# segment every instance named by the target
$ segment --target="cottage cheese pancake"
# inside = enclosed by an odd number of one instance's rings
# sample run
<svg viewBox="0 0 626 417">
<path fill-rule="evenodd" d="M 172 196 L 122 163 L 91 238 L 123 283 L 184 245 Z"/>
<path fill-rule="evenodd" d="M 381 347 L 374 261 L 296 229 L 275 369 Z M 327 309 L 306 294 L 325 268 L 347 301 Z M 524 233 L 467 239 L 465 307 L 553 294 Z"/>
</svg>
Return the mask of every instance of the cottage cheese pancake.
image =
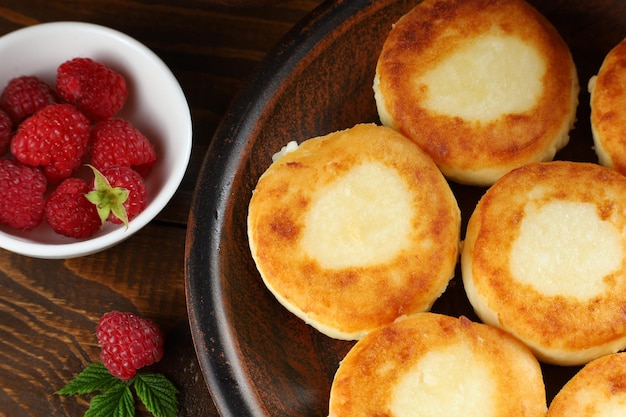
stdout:
<svg viewBox="0 0 626 417">
<path fill-rule="evenodd" d="M 578 365 L 626 347 L 626 209 L 626 178 L 615 171 L 595 164 L 559 161 L 530 164 L 514 170 L 502 177 L 484 195 L 469 219 L 462 256 L 462 275 L 467 295 L 478 315 L 485 322 L 505 329 L 527 344 L 542 361 L 563 365 Z"/>
<path fill-rule="evenodd" d="M 428 310 L 445 289 L 453 275 L 458 256 L 460 233 L 460 211 L 448 184 L 432 160 L 411 141 L 392 129 L 372 124 L 362 124 L 346 130 L 307 140 L 295 149 L 280 156 L 260 178 L 249 204 L 248 233 L 251 252 L 265 285 L 286 308 L 328 336 L 343 339 L 358 339 L 373 328 L 392 322 L 399 316 Z"/>
<path fill-rule="evenodd" d="M 331 388 L 329 410 L 329 417 L 393 416 L 398 417 L 446 417 L 453 416 L 476 417 L 544 417 L 546 412 L 546 395 L 539 363 L 526 346 L 505 332 L 492 326 L 472 322 L 465 317 L 457 318 L 431 313 L 422 313 L 411 317 L 398 319 L 394 324 L 375 330 L 356 343 L 340 364 Z"/>
<path fill-rule="evenodd" d="M 626 353 L 615 353 L 597 359 L 586 365 L 564 386 L 551 403 L 546 417 L 620 417 L 626 415 Z"/>
<path fill-rule="evenodd" d="M 551 160 L 559 149 L 566 145 L 575 119 L 579 88 L 576 70 L 568 47 L 551 24 L 533 8 L 522 0 L 426 0 L 419 4 L 396 23 L 386 39 L 378 61 L 374 83 L 375 98 L 381 122 L 400 131 L 413 140 L 429 154 L 447 177 L 458 182 L 488 186 L 509 170 L 530 162 Z"/>
<path fill-rule="evenodd" d="M 596 76 L 591 78 L 588 85 L 590 94 L 591 118 L 591 125 L 596 153 L 601 164 L 615 169 L 626 175 L 626 114 L 624 110 L 626 106 L 626 69 L 626 39 L 612 49 L 607 55 Z"/>
</svg>

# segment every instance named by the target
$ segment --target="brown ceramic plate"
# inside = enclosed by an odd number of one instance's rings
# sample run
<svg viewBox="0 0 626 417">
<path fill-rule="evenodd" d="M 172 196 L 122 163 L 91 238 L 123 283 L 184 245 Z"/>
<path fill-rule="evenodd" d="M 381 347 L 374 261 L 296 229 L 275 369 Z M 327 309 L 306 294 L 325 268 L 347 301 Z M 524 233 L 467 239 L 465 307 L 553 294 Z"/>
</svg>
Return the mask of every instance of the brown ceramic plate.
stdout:
<svg viewBox="0 0 626 417">
<path fill-rule="evenodd" d="M 330 386 L 337 366 L 353 343 L 328 339 L 286 311 L 265 288 L 256 270 L 248 248 L 246 230 L 247 206 L 257 179 L 271 162 L 271 156 L 290 140 L 302 140 L 352 126 L 360 122 L 378 121 L 372 90 L 372 82 L 378 53 L 392 24 L 420 0 L 347 0 L 327 2 L 294 28 L 271 54 L 261 69 L 233 104 L 215 135 L 198 181 L 189 221 L 186 260 L 186 282 L 190 323 L 199 360 L 216 405 L 223 416 L 326 416 Z M 536 0 L 532 3 L 554 24 L 570 47 L 578 69 L 581 86 L 578 120 L 569 145 L 557 156 L 561 160 L 596 161 L 590 132 L 587 81 L 598 69 L 606 53 L 626 35 L 626 2 L 619 0 L 565 0 L 544 1 Z M 435 311 L 456 316 L 463 314 L 476 320 L 457 275 L 445 294 L 434 306 Z M 484 189 L 452 185 L 466 221 Z M 549 400 L 576 369 L 545 366 L 544 370 Z"/>
</svg>

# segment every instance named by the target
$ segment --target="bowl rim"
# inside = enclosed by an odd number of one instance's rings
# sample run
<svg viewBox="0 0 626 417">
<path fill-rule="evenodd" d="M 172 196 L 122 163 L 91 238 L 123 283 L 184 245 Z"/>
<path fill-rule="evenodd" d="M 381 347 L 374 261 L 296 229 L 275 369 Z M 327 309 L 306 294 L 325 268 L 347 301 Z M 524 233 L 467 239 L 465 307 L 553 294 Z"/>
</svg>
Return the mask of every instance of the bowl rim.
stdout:
<svg viewBox="0 0 626 417">
<path fill-rule="evenodd" d="M 158 69 L 173 87 L 172 91 L 175 104 L 185 115 L 184 131 L 180 131 L 180 137 L 184 139 L 179 143 L 182 148 L 172 166 L 177 166 L 166 177 L 163 184 L 146 209 L 130 222 L 127 229 L 123 226 L 117 226 L 104 234 L 91 238 L 80 240 L 69 238 L 67 243 L 52 244 L 35 242 L 0 231 L 0 247 L 9 251 L 27 256 L 44 259 L 65 259 L 92 254 L 109 248 L 128 238 L 141 229 L 159 214 L 167 204 L 178 189 L 186 172 L 191 156 L 193 137 L 191 111 L 182 87 L 170 69 L 158 55 L 144 44 L 129 35 L 115 29 L 98 24 L 76 21 L 55 21 L 24 27 L 0 36 L 0 45 L 22 38 L 30 38 L 38 36 L 51 30 L 58 32 L 66 31 L 95 33 L 101 36 L 115 40 L 143 55 L 153 67 Z"/>
</svg>

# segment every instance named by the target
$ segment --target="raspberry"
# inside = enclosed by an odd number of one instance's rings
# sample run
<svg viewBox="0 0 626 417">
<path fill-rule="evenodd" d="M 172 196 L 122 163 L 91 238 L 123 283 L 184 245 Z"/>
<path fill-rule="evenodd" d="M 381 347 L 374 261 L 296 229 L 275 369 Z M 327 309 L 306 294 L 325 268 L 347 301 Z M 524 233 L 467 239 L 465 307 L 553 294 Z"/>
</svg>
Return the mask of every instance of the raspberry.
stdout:
<svg viewBox="0 0 626 417">
<path fill-rule="evenodd" d="M 55 232 L 69 237 L 80 238 L 89 237 L 101 228 L 102 223 L 94 204 L 87 200 L 85 194 L 91 191 L 89 184 L 81 178 L 68 178 L 58 185 L 48 198 L 45 205 L 45 216 L 48 223 Z"/>
<path fill-rule="evenodd" d="M 147 192 L 144 181 L 140 174 L 128 167 L 114 166 L 101 171 L 102 175 L 107 179 L 111 187 L 128 190 L 128 198 L 123 202 L 123 206 L 126 212 L 127 221 L 130 221 L 145 209 L 147 202 Z M 125 221 L 116 216 L 113 212 L 108 215 L 107 220 L 112 223 L 117 224 L 125 223 Z"/>
<path fill-rule="evenodd" d="M 161 360 L 163 356 L 163 350 L 164 336 L 162 332 L 154 321 L 133 314 L 116 311 L 112 311 L 103 315 L 100 319 L 97 327 L 96 334 L 101 350 L 100 356 L 104 365 L 111 374 L 123 380 L 128 380 L 136 375 L 136 371 Z"/>
<path fill-rule="evenodd" d="M 57 69 L 56 88 L 59 95 L 63 100 L 74 105 L 87 115 L 92 122 L 112 117 L 123 107 L 127 99 L 128 93 L 125 78 L 120 74 L 102 63 L 93 60 L 89 58 L 78 57 L 62 63 Z"/>
<path fill-rule="evenodd" d="M 28 116 L 49 105 L 57 102 L 57 99 L 52 88 L 46 82 L 35 76 L 20 76 L 10 80 L 0 96 L 0 106 L 11 118 L 12 122 L 16 125 Z"/>
<path fill-rule="evenodd" d="M 92 129 L 91 136 L 92 145 L 91 150 L 91 162 L 97 169 L 101 170 L 116 165 L 131 167 L 145 177 L 157 160 L 157 155 L 152 145 L 146 137 L 128 121 L 118 118 L 114 118 L 98 122 Z"/>
<path fill-rule="evenodd" d="M 44 173 L 50 182 L 56 183 L 70 176 L 75 168 L 79 166 L 86 152 L 89 140 L 90 126 L 89 120 L 71 104 L 54 104 L 46 107 L 22 122 L 19 126 L 11 144 L 11 151 L 16 158 L 27 165 L 42 167 Z"/>
<path fill-rule="evenodd" d="M 0 222 L 17 229 L 32 230 L 42 222 L 44 214 L 44 195 L 46 191 L 47 182 L 45 177 L 38 168 L 27 166 L 14 159 L 0 159 Z"/>
<path fill-rule="evenodd" d="M 13 124 L 11 120 L 9 115 L 4 111 L 0 109 L 0 156 L 4 155 L 8 151 L 10 144 L 12 136 Z"/>
</svg>

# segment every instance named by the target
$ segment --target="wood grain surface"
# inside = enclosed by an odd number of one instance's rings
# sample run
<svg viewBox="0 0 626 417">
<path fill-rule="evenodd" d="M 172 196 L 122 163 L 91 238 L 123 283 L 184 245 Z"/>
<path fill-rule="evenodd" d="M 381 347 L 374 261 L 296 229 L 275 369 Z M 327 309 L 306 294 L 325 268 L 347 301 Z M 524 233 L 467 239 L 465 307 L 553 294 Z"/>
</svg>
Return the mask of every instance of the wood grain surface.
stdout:
<svg viewBox="0 0 626 417">
<path fill-rule="evenodd" d="M 217 416 L 199 367 L 191 339 L 185 301 L 184 275 L 185 237 L 189 206 L 199 170 L 213 133 L 232 99 L 268 52 L 292 26 L 321 2 L 313 0 L 284 1 L 270 6 L 227 8 L 199 0 L 166 1 L 82 0 L 70 1 L 26 0 L 6 0 L 0 3 L 0 35 L 41 22 L 75 20 L 105 25 L 129 34 L 156 52 L 172 70 L 184 89 L 192 111 L 194 134 L 194 145 L 189 169 L 177 194 L 157 219 L 124 243 L 98 254 L 67 260 L 40 260 L 22 256 L 0 249 L 0 416 L 82 416 L 88 407 L 89 396 L 62 397 L 53 394 L 90 363 L 100 359 L 95 337 L 95 326 L 101 314 L 113 309 L 136 312 L 157 321 L 167 333 L 165 358 L 153 368 L 170 378 L 180 390 L 180 416 Z M 145 410 L 139 409 L 137 416 L 149 415 Z M 1 65 L 11 65 L 0 58 Z"/>
</svg>

